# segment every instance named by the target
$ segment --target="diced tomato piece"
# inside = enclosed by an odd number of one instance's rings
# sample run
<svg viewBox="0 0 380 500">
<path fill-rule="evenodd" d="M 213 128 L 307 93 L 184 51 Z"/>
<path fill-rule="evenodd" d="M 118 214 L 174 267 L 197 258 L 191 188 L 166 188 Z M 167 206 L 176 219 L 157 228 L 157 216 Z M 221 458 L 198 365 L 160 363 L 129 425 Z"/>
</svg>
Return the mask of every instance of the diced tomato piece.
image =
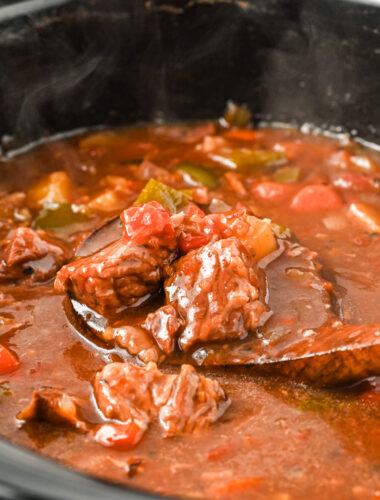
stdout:
<svg viewBox="0 0 380 500">
<path fill-rule="evenodd" d="M 1 345 L 0 346 L 0 375 L 4 375 L 12 372 L 16 370 L 20 365 L 20 363 L 15 357 L 8 349 Z"/>
<path fill-rule="evenodd" d="M 191 202 L 185 207 L 184 212 L 188 217 L 196 216 L 201 217 L 205 217 L 205 213 L 204 213 L 199 206 L 194 203 Z"/>
<path fill-rule="evenodd" d="M 210 236 L 206 235 L 202 235 L 182 234 L 179 239 L 179 247 L 182 253 L 187 253 L 192 250 L 197 249 L 207 244 L 210 240 Z"/>
<path fill-rule="evenodd" d="M 146 427 L 141 427 L 132 420 L 130 420 L 122 424 L 104 424 L 99 427 L 94 434 L 94 438 L 98 443 L 108 447 L 122 448 L 126 448 L 134 446 L 141 440 L 146 429 Z"/>
<path fill-rule="evenodd" d="M 244 141 L 254 141 L 258 139 L 263 134 L 260 132 L 248 129 L 231 129 L 224 134 L 225 137 L 229 139 Z"/>
<path fill-rule="evenodd" d="M 361 174 L 347 172 L 340 175 L 333 182 L 334 186 L 338 188 L 345 189 L 349 189 L 355 191 L 362 191 L 373 188 L 372 187 L 371 179 Z"/>
<path fill-rule="evenodd" d="M 152 245 L 169 243 L 175 239 L 175 230 L 168 210 L 155 201 L 139 205 L 130 207 L 122 212 L 121 217 L 124 226 L 125 236 L 128 240 L 133 241 L 140 244 L 144 244 L 148 243 Z"/>
<path fill-rule="evenodd" d="M 281 201 L 291 196 L 294 192 L 294 186 L 287 184 L 276 182 L 262 182 L 252 185 L 251 192 L 255 197 L 260 198 L 266 201 L 270 201 L 275 202 Z"/>
<path fill-rule="evenodd" d="M 293 210 L 297 212 L 309 213 L 327 210 L 338 210 L 343 204 L 341 197 L 336 193 L 332 187 L 325 185 L 320 185 L 316 184 L 306 186 L 299 191 L 293 198 L 290 205 Z"/>
<path fill-rule="evenodd" d="M 178 241 L 179 247 L 182 253 L 187 253 L 192 250 L 200 248 L 210 242 L 213 237 L 217 232 L 217 228 L 213 220 L 210 216 L 206 216 L 204 212 L 194 203 L 190 203 L 184 211 L 185 213 L 185 217 L 177 230 L 179 235 Z"/>
</svg>

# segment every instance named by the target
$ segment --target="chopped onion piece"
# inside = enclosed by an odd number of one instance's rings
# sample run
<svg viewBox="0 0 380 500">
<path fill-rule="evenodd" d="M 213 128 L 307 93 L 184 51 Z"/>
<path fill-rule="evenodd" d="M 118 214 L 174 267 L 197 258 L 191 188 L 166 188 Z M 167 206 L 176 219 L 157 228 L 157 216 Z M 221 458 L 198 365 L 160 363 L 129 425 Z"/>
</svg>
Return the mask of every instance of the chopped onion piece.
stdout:
<svg viewBox="0 0 380 500">
<path fill-rule="evenodd" d="M 323 219 L 323 222 L 325 226 L 328 230 L 337 231 L 344 229 L 347 225 L 347 223 L 346 219 L 342 216 L 330 216 L 332 217 L 327 217 Z"/>
<path fill-rule="evenodd" d="M 380 211 L 374 207 L 368 204 L 362 203 L 352 203 L 350 206 L 349 211 L 366 230 L 371 233 L 375 233 L 380 234 Z"/>
</svg>

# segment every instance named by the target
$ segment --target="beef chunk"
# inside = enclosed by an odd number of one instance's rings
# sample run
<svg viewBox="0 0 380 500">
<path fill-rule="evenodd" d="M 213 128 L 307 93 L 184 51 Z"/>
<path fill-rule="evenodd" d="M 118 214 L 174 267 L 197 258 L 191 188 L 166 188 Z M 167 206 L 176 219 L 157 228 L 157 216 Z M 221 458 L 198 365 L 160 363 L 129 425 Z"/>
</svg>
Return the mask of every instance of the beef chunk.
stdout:
<svg viewBox="0 0 380 500">
<path fill-rule="evenodd" d="M 154 363 L 150 363 L 144 368 L 127 363 L 113 363 L 108 365 L 97 375 L 95 383 L 95 395 L 99 408 L 107 418 L 120 420 L 124 422 L 133 421 L 142 429 L 146 428 L 150 422 L 157 419 L 167 437 L 180 433 L 191 431 L 196 427 L 202 427 L 216 421 L 225 411 L 230 403 L 219 383 L 196 373 L 194 368 L 189 365 L 182 365 L 180 375 L 170 374 L 163 374 Z"/>
<path fill-rule="evenodd" d="M 138 301 L 158 290 L 165 275 L 165 265 L 172 260 L 172 251 L 168 248 L 155 248 L 126 241 L 122 239 L 110 245 L 104 249 L 88 257 L 78 260 L 63 267 L 58 274 L 55 284 L 56 290 L 60 292 L 68 291 L 80 302 L 85 304 L 103 316 L 111 316 L 118 313 L 125 307 L 135 305 Z"/>
<path fill-rule="evenodd" d="M 56 290 L 60 292 L 68 291 L 78 300 L 102 315 L 107 316 L 116 314 L 126 307 L 136 305 L 158 290 L 165 275 L 166 266 L 172 262 L 177 247 L 177 243 L 169 212 L 156 202 L 152 202 L 136 207 L 131 207 L 122 213 L 122 218 L 125 233 L 124 237 L 92 255 L 72 263 L 62 268 L 57 277 L 55 284 Z"/>
<path fill-rule="evenodd" d="M 98 331 L 95 333 L 106 342 L 112 340 L 121 347 L 126 349 L 130 355 L 135 356 L 144 363 L 152 362 L 160 362 L 164 356 L 164 355 L 150 335 L 143 328 L 126 325 L 115 327 L 108 327 L 102 333 Z"/>
<path fill-rule="evenodd" d="M 56 272 L 71 256 L 71 251 L 61 242 L 51 237 L 47 232 L 39 231 L 24 227 L 21 227 L 14 230 L 10 237 L 5 243 L 2 251 L 0 263 L 0 279 L 6 280 L 11 279 L 19 279 L 31 276 L 34 281 L 43 281 L 53 276 Z"/>
<path fill-rule="evenodd" d="M 193 430 L 197 427 L 204 427 L 216 421 L 223 415 L 230 403 L 225 394 L 222 388 L 218 382 L 198 374 L 192 366 L 184 364 L 181 368 L 180 374 L 174 379 L 169 398 L 164 406 L 161 407 L 159 414 L 159 421 L 165 432 L 169 436 L 184 432 L 189 432 Z"/>
<path fill-rule="evenodd" d="M 87 426 L 85 422 L 79 419 L 77 412 L 77 404 L 74 398 L 62 392 L 44 390 L 46 391 L 34 391 L 30 404 L 17 414 L 17 419 L 26 421 L 31 420 L 38 420 L 54 424 L 71 426 L 81 431 L 87 431 Z"/>
<path fill-rule="evenodd" d="M 253 257 L 248 253 L 244 245 L 235 236 L 211 243 L 190 252 L 173 264 L 173 274 L 165 281 L 165 291 L 167 305 L 147 317 L 144 326 L 155 338 L 162 349 L 168 353 L 174 350 L 175 335 L 179 333 L 178 341 L 182 350 L 187 350 L 196 343 L 236 338 L 241 339 L 247 336 L 249 332 L 264 324 L 271 314 L 264 302 L 265 286 Z"/>
<path fill-rule="evenodd" d="M 155 312 L 148 315 L 144 324 L 145 328 L 152 333 L 157 343 L 164 352 L 168 354 L 174 351 L 176 335 L 180 328 L 183 326 L 184 322 L 179 315 L 175 307 L 171 304 L 167 304 L 159 309 Z"/>
</svg>

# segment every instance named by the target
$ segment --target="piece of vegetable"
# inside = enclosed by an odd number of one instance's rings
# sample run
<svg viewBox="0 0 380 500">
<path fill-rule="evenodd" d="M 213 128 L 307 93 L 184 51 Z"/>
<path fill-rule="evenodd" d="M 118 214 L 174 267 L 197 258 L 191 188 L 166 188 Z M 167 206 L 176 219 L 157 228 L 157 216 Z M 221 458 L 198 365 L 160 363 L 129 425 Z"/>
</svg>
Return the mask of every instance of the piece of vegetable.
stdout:
<svg viewBox="0 0 380 500">
<path fill-rule="evenodd" d="M 141 427 L 132 420 L 130 420 L 122 424 L 103 424 L 97 429 L 94 435 L 95 441 L 104 446 L 118 448 L 127 448 L 132 447 L 138 443 L 142 438 L 147 427 Z"/>
<path fill-rule="evenodd" d="M 210 240 L 209 236 L 205 235 L 189 234 L 181 234 L 179 238 L 179 247 L 181 252 L 186 254 L 192 250 L 197 249 L 207 244 Z"/>
<path fill-rule="evenodd" d="M 184 174 L 185 179 L 189 184 L 196 185 L 201 185 L 210 189 L 214 188 L 218 182 L 218 177 L 213 171 L 209 169 L 196 164 L 190 163 L 182 163 L 176 167 L 176 170 Z"/>
<path fill-rule="evenodd" d="M 274 172 L 273 177 L 274 181 L 282 183 L 290 183 L 297 182 L 300 178 L 301 171 L 300 168 L 296 167 L 284 167 Z"/>
<path fill-rule="evenodd" d="M 297 212 L 309 213 L 321 211 L 334 210 L 341 208 L 343 202 L 340 196 L 336 193 L 332 187 L 326 185 L 317 184 L 313 185 L 309 185 L 302 188 L 293 198 L 290 205 L 293 210 Z"/>
<path fill-rule="evenodd" d="M 217 229 L 211 217 L 205 215 L 205 214 L 195 203 L 191 203 L 185 208 L 186 222 L 185 227 L 180 231 L 178 243 L 181 253 L 187 253 L 192 250 L 199 248 L 207 244 L 217 233 Z"/>
<path fill-rule="evenodd" d="M 242 241 L 252 247 L 255 253 L 255 258 L 257 262 L 264 257 L 277 249 L 277 243 L 275 235 L 272 229 L 271 221 L 268 219 L 262 219 L 252 216 L 247 216 L 247 218 L 252 228 L 252 229 Z"/>
<path fill-rule="evenodd" d="M 244 106 L 235 104 L 233 101 L 228 101 L 226 107 L 223 119 L 226 124 L 230 126 L 240 127 L 242 128 L 247 126 L 250 122 L 252 118 L 252 115 L 248 108 Z"/>
<path fill-rule="evenodd" d="M 211 158 L 216 161 L 227 167 L 244 171 L 248 171 L 262 167 L 273 167 L 280 166 L 286 163 L 287 159 L 284 153 L 261 149 L 249 149 L 243 148 L 241 149 L 235 149 L 230 153 L 211 155 Z"/>
<path fill-rule="evenodd" d="M 294 192 L 294 187 L 287 184 L 276 182 L 261 182 L 253 185 L 251 189 L 251 193 L 256 197 L 266 201 L 277 202 L 281 201 L 291 196 Z"/>
<path fill-rule="evenodd" d="M 4 397 L 12 395 L 12 391 L 11 390 L 8 382 L 4 382 L 0 383 L 0 403 Z"/>
<path fill-rule="evenodd" d="M 177 190 L 154 179 L 150 179 L 141 192 L 134 204 L 138 205 L 150 202 L 151 201 L 157 201 L 172 214 L 178 212 L 176 211 L 185 206 L 192 198 L 191 191 L 187 190 Z"/>
<path fill-rule="evenodd" d="M 12 372 L 16 370 L 20 365 L 20 363 L 15 357 L 8 349 L 1 345 L 0 346 L 0 375 L 4 375 Z"/>
<path fill-rule="evenodd" d="M 333 153 L 330 157 L 330 163 L 343 169 L 353 168 L 359 170 L 368 172 L 377 170 L 377 166 L 375 164 L 372 159 L 367 156 L 359 154 L 354 155 L 345 150 L 341 150 Z"/>
<path fill-rule="evenodd" d="M 120 176 L 108 175 L 101 180 L 100 185 L 103 189 L 103 190 L 90 200 L 87 205 L 90 209 L 96 212 L 119 212 L 125 208 L 130 204 L 130 198 L 137 189 L 138 185 L 137 181 L 130 180 Z"/>
<path fill-rule="evenodd" d="M 27 192 L 27 203 L 33 208 L 42 208 L 47 202 L 56 203 L 67 203 L 71 200 L 74 191 L 74 187 L 66 172 L 62 171 L 58 171 L 52 173 L 39 181 Z"/>
<path fill-rule="evenodd" d="M 256 141 L 262 134 L 262 132 L 254 130 L 248 129 L 232 129 L 227 131 L 224 135 L 225 138 L 234 140 L 245 141 Z"/>
<path fill-rule="evenodd" d="M 168 211 L 156 201 L 152 201 L 144 204 L 130 207 L 122 212 L 121 217 L 123 224 L 126 238 L 131 241 L 141 244 L 149 244 L 153 246 L 157 243 L 157 246 L 165 241 L 169 244 L 175 240 L 175 232 L 173 224 Z"/>
<path fill-rule="evenodd" d="M 380 211 L 374 207 L 368 204 L 362 203 L 352 203 L 349 208 L 350 213 L 369 233 L 373 233 L 380 234 Z"/>
<path fill-rule="evenodd" d="M 342 215 L 331 215 L 333 216 L 326 217 L 322 220 L 324 225 L 328 230 L 335 231 L 339 231 L 345 229 L 348 223 L 347 218 Z"/>
<path fill-rule="evenodd" d="M 37 216 L 32 226 L 37 229 L 52 230 L 72 225 L 78 223 L 86 222 L 91 217 L 86 206 L 67 203 L 52 203 L 48 202 L 44 206 Z"/>
<path fill-rule="evenodd" d="M 370 178 L 363 174 L 349 172 L 345 172 L 340 175 L 334 179 L 333 183 L 335 187 L 342 189 L 347 189 L 355 191 L 363 191 L 372 189 L 373 185 Z"/>
<path fill-rule="evenodd" d="M 248 216 L 244 209 L 235 212 L 220 214 L 214 214 L 210 217 L 214 223 L 215 227 L 215 232 L 224 237 L 229 237 L 234 236 L 241 240 L 246 246 L 254 252 L 257 261 L 277 249 L 277 243 L 276 238 L 271 226 L 271 221 L 268 219 L 260 219 L 254 216 Z"/>
<path fill-rule="evenodd" d="M 209 204 L 208 208 L 210 213 L 218 213 L 227 211 L 231 210 L 232 207 L 224 201 L 220 199 L 216 198 L 213 198 Z"/>
</svg>

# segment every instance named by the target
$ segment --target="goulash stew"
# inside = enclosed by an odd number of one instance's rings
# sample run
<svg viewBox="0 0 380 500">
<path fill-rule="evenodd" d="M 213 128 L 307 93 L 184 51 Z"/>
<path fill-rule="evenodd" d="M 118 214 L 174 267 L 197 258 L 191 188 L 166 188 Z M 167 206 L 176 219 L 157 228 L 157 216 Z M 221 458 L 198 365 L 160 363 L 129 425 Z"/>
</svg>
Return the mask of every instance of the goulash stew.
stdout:
<svg viewBox="0 0 380 500">
<path fill-rule="evenodd" d="M 176 125 L 153 125 L 90 133 L 45 142 L 20 154 L 4 155 L 0 161 L 0 399 L 1 436 L 79 470 L 126 486 L 178 497 L 206 499 L 380 499 L 380 377 L 380 292 L 380 153 L 346 136 L 332 137 L 287 127 L 252 127 L 250 111 L 229 102 L 224 118 L 217 122 Z"/>
</svg>

